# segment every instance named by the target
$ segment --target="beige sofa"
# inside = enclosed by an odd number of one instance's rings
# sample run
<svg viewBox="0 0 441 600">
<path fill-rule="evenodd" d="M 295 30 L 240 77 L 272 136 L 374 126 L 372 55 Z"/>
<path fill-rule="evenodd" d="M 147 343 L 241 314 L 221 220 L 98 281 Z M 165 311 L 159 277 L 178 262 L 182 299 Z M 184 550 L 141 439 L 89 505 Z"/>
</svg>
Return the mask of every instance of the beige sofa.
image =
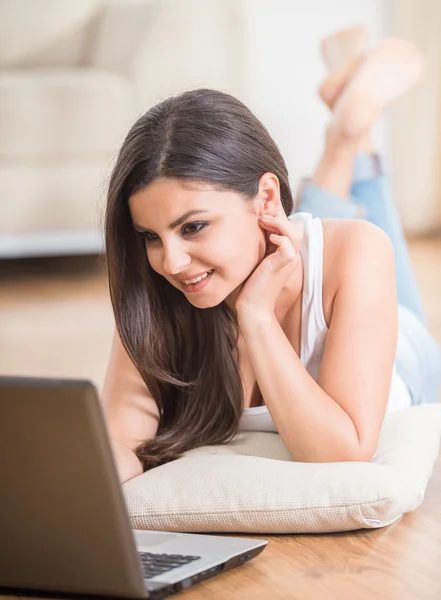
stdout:
<svg viewBox="0 0 441 600">
<path fill-rule="evenodd" d="M 105 187 L 111 164 L 120 143 L 136 116 L 163 98 L 186 88 L 206 85 L 223 89 L 240 96 L 241 66 L 230 23 L 238 19 L 234 0 L 49 0 L 15 0 L 0 3 L 0 258 L 23 256 L 96 252 L 104 247 L 100 227 L 103 210 Z"/>
</svg>

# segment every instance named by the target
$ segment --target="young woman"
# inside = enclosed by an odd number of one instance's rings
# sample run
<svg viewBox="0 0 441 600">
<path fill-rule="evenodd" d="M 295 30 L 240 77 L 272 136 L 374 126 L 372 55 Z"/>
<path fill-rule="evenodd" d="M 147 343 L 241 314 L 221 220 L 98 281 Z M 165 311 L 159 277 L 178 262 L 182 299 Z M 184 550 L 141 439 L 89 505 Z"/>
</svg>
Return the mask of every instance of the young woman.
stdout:
<svg viewBox="0 0 441 600">
<path fill-rule="evenodd" d="M 117 325 L 102 396 L 104 410 L 122 483 L 193 448 L 230 441 L 239 429 L 278 431 L 294 460 L 307 462 L 370 461 L 375 451 L 386 411 L 436 400 L 441 361 L 439 347 L 427 331 L 401 228 L 381 161 L 371 146 L 370 130 L 383 108 L 415 82 L 422 66 L 419 54 L 409 42 L 388 39 L 374 51 L 362 56 L 362 30 L 353 30 L 327 39 L 322 49 L 332 73 L 319 92 L 334 113 L 326 133 L 324 153 L 312 178 L 303 182 L 297 205 L 293 202 L 285 162 L 265 128 L 242 103 L 225 93 L 204 89 L 184 93 L 158 104 L 136 122 L 125 139 L 111 177 L 106 214 L 106 239 L 110 293 Z"/>
</svg>

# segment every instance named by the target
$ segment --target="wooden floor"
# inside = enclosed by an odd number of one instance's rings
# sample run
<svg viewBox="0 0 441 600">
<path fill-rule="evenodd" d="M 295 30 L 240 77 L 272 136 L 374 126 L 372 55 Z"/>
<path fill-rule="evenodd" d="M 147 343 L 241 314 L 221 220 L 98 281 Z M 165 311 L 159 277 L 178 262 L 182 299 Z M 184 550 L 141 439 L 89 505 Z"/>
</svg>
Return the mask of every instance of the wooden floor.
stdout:
<svg viewBox="0 0 441 600">
<path fill-rule="evenodd" d="M 320 535 L 280 536 L 260 536 L 269 540 L 268 548 L 261 555 L 245 566 L 202 583 L 181 594 L 182 598 L 219 600 L 223 599 L 258 600 L 265 598 L 315 600 L 360 599 L 441 600 L 441 461 L 440 457 L 421 507 L 390 526 L 379 530 Z M 0 263 L 0 369 L 2 374 L 78 377 L 93 379 L 98 387 L 102 386 L 112 337 L 113 321 L 102 258 L 82 258 L 45 261 L 38 260 Z M 441 239 L 415 241 L 411 243 L 411 255 L 426 307 L 430 330 L 441 342 Z"/>
<path fill-rule="evenodd" d="M 441 600 L 441 458 L 441 454 L 426 492 L 425 500 L 419 508 L 388 527 L 374 530 L 363 530 L 333 534 L 256 536 L 268 540 L 268 545 L 260 555 L 246 564 L 202 582 L 178 594 L 176 598 L 186 600 Z M 9 600 L 18 600 L 10 596 Z"/>
<path fill-rule="evenodd" d="M 104 378 L 113 333 L 113 317 L 108 292 L 104 261 L 102 257 L 91 256 L 44 260 L 36 260 L 0 263 L 0 364 L 2 373 L 14 375 L 56 376 L 92 379 L 101 388 Z"/>
</svg>

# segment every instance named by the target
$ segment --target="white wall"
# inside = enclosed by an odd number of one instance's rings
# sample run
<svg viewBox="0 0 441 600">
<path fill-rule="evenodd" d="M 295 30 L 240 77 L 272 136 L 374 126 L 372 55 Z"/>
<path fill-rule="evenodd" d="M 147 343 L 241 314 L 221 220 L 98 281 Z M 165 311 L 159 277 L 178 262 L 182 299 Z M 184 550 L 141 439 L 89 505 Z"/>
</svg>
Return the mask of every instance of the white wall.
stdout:
<svg viewBox="0 0 441 600">
<path fill-rule="evenodd" d="M 264 123 L 278 144 L 286 160 L 294 189 L 300 177 L 310 173 L 320 152 L 325 124 L 328 119 L 328 110 L 319 99 L 316 90 L 326 72 L 319 53 L 319 41 L 331 32 L 361 23 L 367 23 L 371 29 L 371 43 L 382 37 L 384 26 L 384 0 L 241 0 L 246 15 L 244 47 L 247 57 L 246 80 L 243 84 L 242 99 Z M 375 134 L 381 149 L 386 149 L 386 135 L 384 123 Z"/>
<path fill-rule="evenodd" d="M 406 231 L 410 234 L 441 233 L 441 176 L 439 167 L 441 160 L 441 6 L 440 0 L 389 0 L 387 5 L 389 28 L 392 35 L 405 37 L 417 44 L 425 59 L 425 66 L 422 79 L 413 90 L 398 102 L 391 116 L 392 172 L 392 183 L 398 208 Z"/>
</svg>

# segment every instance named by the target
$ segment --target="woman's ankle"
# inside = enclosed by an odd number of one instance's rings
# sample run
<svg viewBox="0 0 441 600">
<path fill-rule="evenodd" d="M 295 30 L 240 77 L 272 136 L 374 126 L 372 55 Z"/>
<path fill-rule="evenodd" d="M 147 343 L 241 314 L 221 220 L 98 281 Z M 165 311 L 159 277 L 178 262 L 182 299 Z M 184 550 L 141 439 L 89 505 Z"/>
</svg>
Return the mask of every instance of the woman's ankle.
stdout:
<svg viewBox="0 0 441 600">
<path fill-rule="evenodd" d="M 368 154 L 372 155 L 376 154 L 376 152 L 371 133 L 370 130 L 363 135 L 359 141 L 357 151 L 361 154 Z"/>
<path fill-rule="evenodd" d="M 370 130 L 358 135 L 353 135 L 342 128 L 337 120 L 332 119 L 326 128 L 325 137 L 325 153 L 327 152 L 332 155 L 345 154 L 351 154 L 354 156 L 359 153 L 374 153 L 374 147 L 371 138 Z"/>
<path fill-rule="evenodd" d="M 358 145 L 360 140 L 346 134 L 332 121 L 326 130 L 325 139 L 325 148 L 317 167 L 310 180 L 314 184 L 330 193 L 343 198 L 348 198 L 351 189 L 353 168 L 354 161 L 358 151 Z"/>
</svg>

